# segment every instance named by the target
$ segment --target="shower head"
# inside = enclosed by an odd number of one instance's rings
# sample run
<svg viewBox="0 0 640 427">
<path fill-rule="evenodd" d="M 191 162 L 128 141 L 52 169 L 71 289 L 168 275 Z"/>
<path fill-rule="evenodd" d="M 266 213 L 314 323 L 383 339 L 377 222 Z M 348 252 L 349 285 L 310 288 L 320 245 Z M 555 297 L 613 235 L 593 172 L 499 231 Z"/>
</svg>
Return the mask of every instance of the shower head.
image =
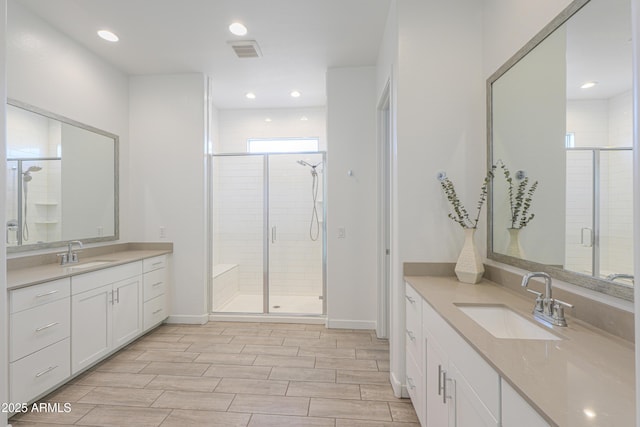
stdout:
<svg viewBox="0 0 640 427">
<path fill-rule="evenodd" d="M 303 166 L 308 166 L 314 169 L 320 165 L 323 163 L 321 162 L 320 162 L 314 165 L 307 162 L 303 160 L 298 160 L 297 163 Z"/>
<path fill-rule="evenodd" d="M 30 166 L 23 174 L 28 174 L 31 172 L 37 172 L 42 170 L 42 167 L 35 165 L 34 166 Z"/>
</svg>

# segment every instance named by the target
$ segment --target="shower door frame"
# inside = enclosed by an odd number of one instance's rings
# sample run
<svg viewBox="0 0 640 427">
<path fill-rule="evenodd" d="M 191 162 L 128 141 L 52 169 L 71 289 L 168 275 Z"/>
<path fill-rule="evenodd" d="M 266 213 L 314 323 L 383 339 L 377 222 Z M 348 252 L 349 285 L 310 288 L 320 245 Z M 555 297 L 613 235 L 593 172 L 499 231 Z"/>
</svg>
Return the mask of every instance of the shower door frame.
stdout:
<svg viewBox="0 0 640 427">
<path fill-rule="evenodd" d="M 601 224 L 601 216 L 600 205 L 601 191 L 600 187 L 601 179 L 601 168 L 600 164 L 602 151 L 603 152 L 629 151 L 633 153 L 633 147 L 567 147 L 566 152 L 591 152 L 592 156 L 592 205 L 591 209 L 592 217 L 592 241 L 591 254 L 592 260 L 591 277 L 600 278 L 601 273 L 600 256 L 601 248 L 600 244 Z"/>
<path fill-rule="evenodd" d="M 263 157 L 263 163 L 263 313 L 225 312 L 214 312 L 211 296 L 213 292 L 213 280 L 210 276 L 208 305 L 210 314 L 228 314 L 232 315 L 245 314 L 267 316 L 290 316 L 313 317 L 325 316 L 327 312 L 327 300 L 326 296 L 327 284 L 327 247 L 326 214 L 326 172 L 322 173 L 322 214 L 321 218 L 322 254 L 322 313 L 271 313 L 269 309 L 270 279 L 270 249 L 269 245 L 270 239 L 269 186 L 269 156 L 292 155 L 322 155 L 323 170 L 326 171 L 327 163 L 327 156 L 326 151 L 307 151 L 301 152 L 296 151 L 292 152 L 237 153 L 227 153 L 211 154 L 211 171 L 209 181 L 213 182 L 214 165 L 213 158 L 220 157 Z M 214 230 L 212 226 L 211 231 L 211 254 L 214 254 Z M 211 207 L 208 220 L 209 224 L 213 224 L 213 203 Z M 213 256 L 209 256 L 210 267 L 208 271 L 213 272 Z M 211 184 L 209 194 L 213 202 L 213 186 Z"/>
</svg>

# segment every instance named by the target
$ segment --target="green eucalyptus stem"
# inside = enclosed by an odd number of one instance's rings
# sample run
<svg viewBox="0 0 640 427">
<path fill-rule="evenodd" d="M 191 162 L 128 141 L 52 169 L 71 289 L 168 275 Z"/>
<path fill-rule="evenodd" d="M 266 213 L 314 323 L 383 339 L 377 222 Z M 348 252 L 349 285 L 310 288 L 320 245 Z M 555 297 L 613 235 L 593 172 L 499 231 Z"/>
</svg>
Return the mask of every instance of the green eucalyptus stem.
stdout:
<svg viewBox="0 0 640 427">
<path fill-rule="evenodd" d="M 511 228 L 524 228 L 536 215 L 529 212 L 532 204 L 533 196 L 538 186 L 538 181 L 533 182 L 529 187 L 529 178 L 525 177 L 517 186 L 514 186 L 513 179 L 511 173 L 505 164 L 500 159 L 497 163 L 502 170 L 508 186 L 508 191 L 511 219 Z"/>
<path fill-rule="evenodd" d="M 482 207 L 487 198 L 487 194 L 489 182 L 494 176 L 495 165 L 494 165 L 484 178 L 480 193 L 479 200 L 477 204 L 477 214 L 474 220 L 471 220 L 468 212 L 464 206 L 460 201 L 453 183 L 448 177 L 441 180 L 441 185 L 446 197 L 453 209 L 453 213 L 449 213 L 447 216 L 464 228 L 471 229 L 476 229 L 480 218 Z"/>
</svg>

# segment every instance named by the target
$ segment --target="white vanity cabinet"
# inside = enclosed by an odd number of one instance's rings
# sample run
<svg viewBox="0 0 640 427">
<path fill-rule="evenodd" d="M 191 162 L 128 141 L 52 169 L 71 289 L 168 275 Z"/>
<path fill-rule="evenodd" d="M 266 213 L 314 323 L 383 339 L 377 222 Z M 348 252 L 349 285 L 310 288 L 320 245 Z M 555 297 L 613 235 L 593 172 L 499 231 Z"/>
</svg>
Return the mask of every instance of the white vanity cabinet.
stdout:
<svg viewBox="0 0 640 427">
<path fill-rule="evenodd" d="M 418 418 L 423 425 L 425 423 L 424 400 L 424 371 L 422 362 L 424 349 L 423 347 L 422 324 L 422 299 L 416 291 L 408 285 L 406 285 L 405 304 L 405 327 L 406 371 L 406 387 L 412 401 Z"/>
<path fill-rule="evenodd" d="M 551 427 L 524 399 L 502 378 L 501 383 L 502 405 L 502 427 Z"/>
<path fill-rule="evenodd" d="M 143 331 L 148 330 L 165 320 L 168 316 L 167 305 L 168 282 L 167 255 L 159 256 L 143 260 L 143 299 L 144 303 L 143 310 Z"/>
<path fill-rule="evenodd" d="M 421 299 L 423 320 L 422 327 L 426 351 L 425 375 L 426 385 L 425 397 L 427 426 L 471 427 L 500 426 L 500 377 L 432 308 L 427 302 Z"/>
<path fill-rule="evenodd" d="M 10 332 L 9 343 L 10 362 L 9 366 L 10 402 L 26 402 L 66 380 L 70 373 L 70 280 L 67 278 L 28 287 L 9 291 L 10 310 L 9 327 Z"/>
<path fill-rule="evenodd" d="M 111 268 L 74 276 L 71 280 L 71 307 L 72 311 L 71 332 L 71 374 L 77 373 L 138 336 L 142 331 L 142 262 L 138 261 Z"/>
</svg>

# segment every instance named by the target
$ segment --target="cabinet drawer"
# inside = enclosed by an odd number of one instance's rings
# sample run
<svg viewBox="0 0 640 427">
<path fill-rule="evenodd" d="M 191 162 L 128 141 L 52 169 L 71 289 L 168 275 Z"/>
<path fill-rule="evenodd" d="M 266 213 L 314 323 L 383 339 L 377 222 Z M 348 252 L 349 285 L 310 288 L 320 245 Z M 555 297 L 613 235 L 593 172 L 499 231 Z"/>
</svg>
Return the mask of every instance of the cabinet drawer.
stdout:
<svg viewBox="0 0 640 427">
<path fill-rule="evenodd" d="M 166 289 L 166 269 L 163 268 L 144 273 L 143 277 L 144 291 L 144 302 L 148 301 L 165 293 Z"/>
<path fill-rule="evenodd" d="M 145 259 L 143 261 L 143 272 L 146 273 L 154 270 L 161 269 L 166 267 L 166 259 L 167 259 L 166 255 L 162 255 L 156 257 Z"/>
<path fill-rule="evenodd" d="M 138 261 L 118 266 L 107 268 L 97 271 L 73 276 L 71 282 L 71 291 L 72 295 L 98 288 L 105 285 L 110 284 L 133 277 L 142 273 L 142 262 Z"/>
<path fill-rule="evenodd" d="M 423 426 L 424 425 L 424 421 L 426 405 L 425 396 L 425 389 L 424 378 L 418 365 L 411 355 L 407 355 L 406 360 L 406 386 L 416 413 Z"/>
<path fill-rule="evenodd" d="M 26 357 L 10 364 L 10 402 L 29 402 L 40 395 L 67 379 L 70 375 L 70 340 L 67 338 Z"/>
<path fill-rule="evenodd" d="M 14 361 L 70 336 L 70 297 L 10 315 L 10 361 Z"/>
<path fill-rule="evenodd" d="M 413 355 L 415 360 L 422 360 L 422 298 L 410 285 L 406 284 L 405 295 L 405 340 L 407 352 Z"/>
<path fill-rule="evenodd" d="M 146 330 L 152 327 L 161 322 L 168 317 L 167 313 L 166 304 L 166 299 L 165 295 L 161 295 L 153 299 L 144 303 L 144 316 L 143 329 Z"/>
<path fill-rule="evenodd" d="M 62 279 L 10 291 L 9 295 L 10 303 L 10 313 L 14 313 L 45 304 L 50 302 L 68 297 L 70 294 L 70 278 Z"/>
</svg>

